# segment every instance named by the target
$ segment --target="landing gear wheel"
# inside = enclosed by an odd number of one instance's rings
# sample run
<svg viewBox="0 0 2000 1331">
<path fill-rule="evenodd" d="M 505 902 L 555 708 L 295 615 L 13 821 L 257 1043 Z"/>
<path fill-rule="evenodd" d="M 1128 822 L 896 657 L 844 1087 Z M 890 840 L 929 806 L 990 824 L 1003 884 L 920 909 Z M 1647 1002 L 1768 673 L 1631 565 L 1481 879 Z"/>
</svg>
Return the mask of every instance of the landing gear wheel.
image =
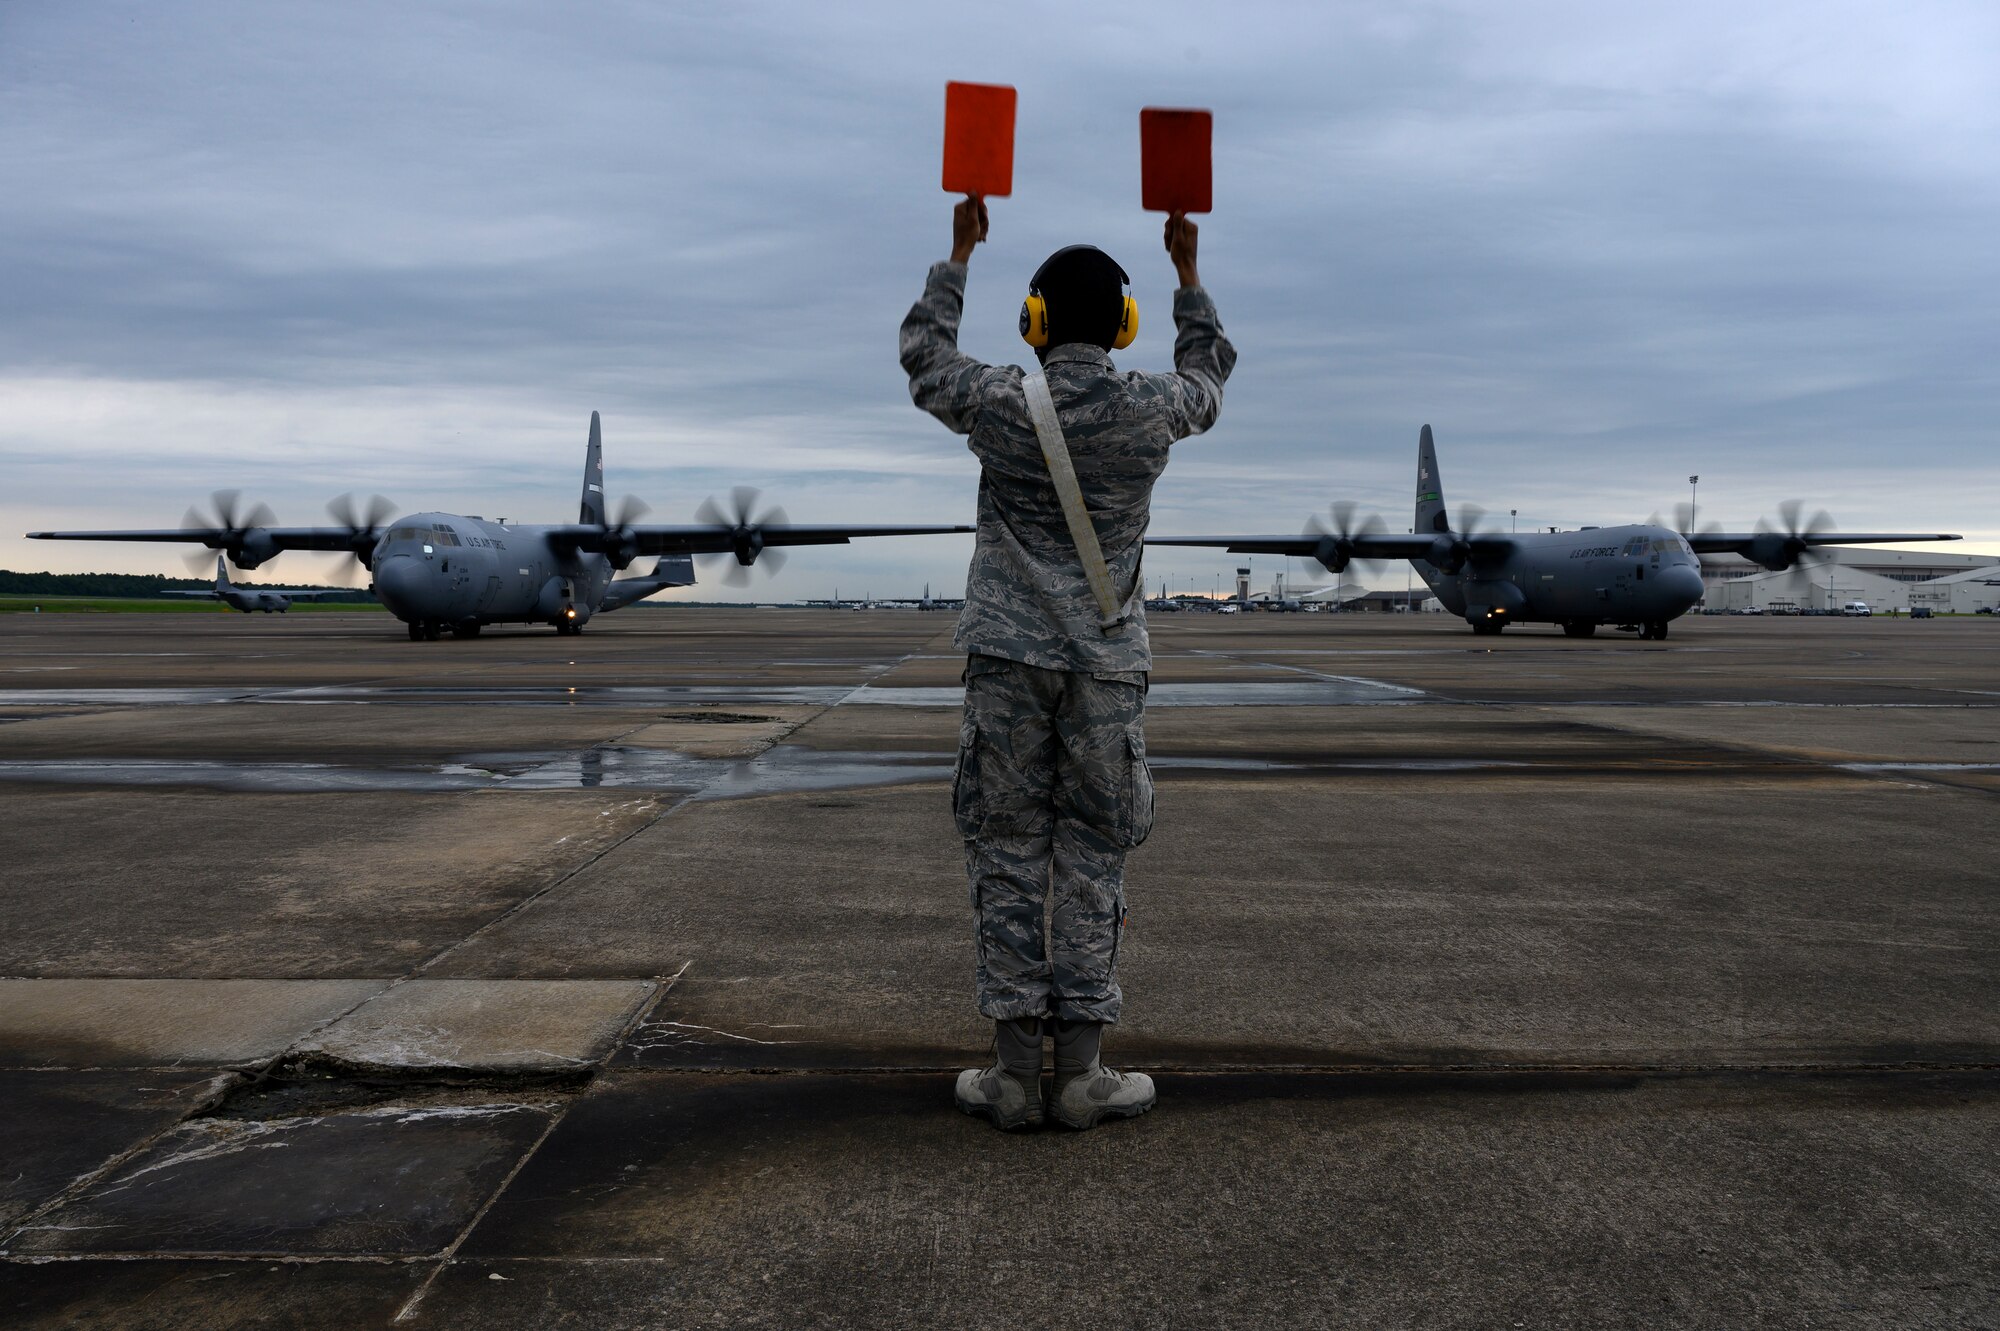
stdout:
<svg viewBox="0 0 2000 1331">
<path fill-rule="evenodd" d="M 1658 641 L 1664 641 L 1668 634 L 1668 623 L 1664 621 L 1652 621 L 1645 624 L 1642 629 L 1641 637 Z"/>
<path fill-rule="evenodd" d="M 451 630 L 455 638 L 465 639 L 479 636 L 482 627 L 477 621 L 467 621 L 453 625 Z"/>
<path fill-rule="evenodd" d="M 1565 635 L 1574 638 L 1587 638 L 1593 636 L 1598 625 L 1590 621 L 1565 621 L 1562 625 L 1562 629 Z"/>
<path fill-rule="evenodd" d="M 1498 636 L 1504 627 L 1504 622 L 1493 620 L 1476 620 L 1470 622 L 1473 632 L 1480 636 Z"/>
<path fill-rule="evenodd" d="M 412 641 L 421 641 L 425 638 L 424 627 L 421 621 L 412 621 L 407 624 L 408 638 Z"/>
</svg>

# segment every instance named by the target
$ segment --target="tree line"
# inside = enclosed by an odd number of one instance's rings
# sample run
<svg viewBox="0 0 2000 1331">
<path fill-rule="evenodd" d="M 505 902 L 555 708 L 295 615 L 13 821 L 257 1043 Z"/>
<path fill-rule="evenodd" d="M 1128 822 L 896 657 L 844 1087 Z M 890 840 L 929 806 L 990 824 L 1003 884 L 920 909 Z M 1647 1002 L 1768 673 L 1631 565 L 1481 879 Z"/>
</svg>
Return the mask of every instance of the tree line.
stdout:
<svg viewBox="0 0 2000 1331">
<path fill-rule="evenodd" d="M 205 590 L 213 587 L 213 579 L 106 573 L 61 573 L 0 570 L 0 595 L 19 596 L 62 596 L 140 598 L 154 597 L 170 590 Z M 339 588 L 336 595 L 321 598 L 328 602 L 370 603 L 375 599 L 364 590 Z"/>
</svg>

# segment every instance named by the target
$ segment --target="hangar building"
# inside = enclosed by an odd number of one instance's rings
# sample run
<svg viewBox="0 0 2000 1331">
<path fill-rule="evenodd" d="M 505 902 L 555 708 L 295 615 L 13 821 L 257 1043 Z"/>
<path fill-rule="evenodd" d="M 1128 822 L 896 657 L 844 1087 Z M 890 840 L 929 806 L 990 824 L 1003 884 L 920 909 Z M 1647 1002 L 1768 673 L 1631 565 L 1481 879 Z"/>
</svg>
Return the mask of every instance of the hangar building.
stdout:
<svg viewBox="0 0 2000 1331">
<path fill-rule="evenodd" d="M 1938 613 L 2000 613 L 2000 567 L 1988 567 L 1970 569 L 1909 587 L 1910 607 L 1928 606 Z"/>
<path fill-rule="evenodd" d="M 2000 594 L 2000 586 L 1987 585 L 1987 579 L 2000 584 L 2000 556 L 1854 547 L 1831 547 L 1825 552 L 1830 558 L 1773 573 L 1737 555 L 1703 555 L 1701 560 L 1706 590 L 1704 604 L 1707 609 L 1834 610 L 1851 601 L 1865 601 L 1876 611 L 1906 610 L 1919 603 L 1945 608 L 1935 597 L 1934 584 L 1944 582 L 1961 589 L 1950 602 L 1953 609 L 1963 598 L 1966 612 L 1976 609 L 1980 597 Z"/>
</svg>

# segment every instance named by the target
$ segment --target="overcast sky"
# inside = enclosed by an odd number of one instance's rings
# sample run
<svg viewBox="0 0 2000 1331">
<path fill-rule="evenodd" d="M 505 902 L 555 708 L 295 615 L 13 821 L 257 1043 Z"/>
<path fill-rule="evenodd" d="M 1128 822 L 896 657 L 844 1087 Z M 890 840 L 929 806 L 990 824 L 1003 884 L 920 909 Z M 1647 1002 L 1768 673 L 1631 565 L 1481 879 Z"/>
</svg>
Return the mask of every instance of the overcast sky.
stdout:
<svg viewBox="0 0 2000 1331">
<path fill-rule="evenodd" d="M 1027 357 L 1012 328 L 1026 276 L 1050 249 L 1081 239 L 1103 245 L 1131 271 L 1145 329 L 1122 366 L 1168 368 L 1172 272 L 1139 199 L 1137 113 L 1146 104 L 1214 109 L 1217 210 L 1202 221 L 1201 269 L 1241 358 L 1215 430 L 1180 447 L 1155 496 L 1154 533 L 1297 531 L 1309 512 L 1348 497 L 1408 526 L 1418 426 L 1436 428 L 1446 495 L 1529 525 L 1611 523 L 1670 513 L 1700 472 L 1702 517 L 1742 527 L 1794 495 L 1856 529 L 1952 530 L 1998 553 L 2000 10 L 1989 4 L 876 5 L 132 4 L 7 0 L 0 26 L 0 567 L 182 572 L 172 547 L 28 544 L 30 527 L 175 526 L 189 503 L 232 485 L 306 524 L 341 490 L 382 491 L 401 505 L 542 521 L 573 520 L 589 411 L 604 413 L 607 485 L 683 522 L 707 493 L 756 484 L 799 521 L 970 521 L 977 470 L 961 441 L 909 404 L 895 329 L 948 240 L 950 198 L 938 189 L 943 83 L 952 77 L 1019 86 L 1015 194 L 992 203 L 992 240 L 974 258 L 963 347 L 994 362 Z M 758 597 L 960 591 L 969 537 L 799 553 Z M 1156 551 L 1151 576 L 1206 588 L 1234 556 Z M 317 580 L 328 561 L 295 553 L 257 576 Z"/>
</svg>

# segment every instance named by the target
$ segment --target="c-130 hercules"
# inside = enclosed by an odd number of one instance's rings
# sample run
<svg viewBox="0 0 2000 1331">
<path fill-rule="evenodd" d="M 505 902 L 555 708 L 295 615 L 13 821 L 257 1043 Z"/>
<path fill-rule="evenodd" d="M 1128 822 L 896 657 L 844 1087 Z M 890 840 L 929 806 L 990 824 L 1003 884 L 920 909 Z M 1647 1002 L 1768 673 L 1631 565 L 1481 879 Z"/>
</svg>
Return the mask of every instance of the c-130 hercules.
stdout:
<svg viewBox="0 0 2000 1331">
<path fill-rule="evenodd" d="M 293 589 L 252 585 L 238 585 L 230 581 L 225 564 L 225 556 L 217 555 L 214 581 L 212 588 L 197 590 L 167 590 L 163 595 L 217 600 L 242 613 L 286 613 L 292 600 L 313 598 L 344 593 L 326 589 Z"/>
<path fill-rule="evenodd" d="M 842 544 L 859 537 L 971 533 L 972 526 L 789 525 L 775 507 L 753 518 L 755 491 L 738 489 L 731 515 L 705 500 L 695 525 L 640 524 L 644 506 L 628 503 L 614 521 L 608 518 L 604 496 L 599 415 L 592 412 L 579 519 L 574 525 L 516 524 L 438 512 L 420 513 L 388 523 L 388 502 L 378 496 L 364 515 L 345 498 L 328 507 L 341 525 L 329 527 L 272 526 L 262 505 L 239 518 L 232 496 L 218 496 L 218 521 L 204 524 L 194 518 L 182 529 L 27 533 L 30 539 L 189 542 L 224 552 L 239 569 L 253 569 L 285 550 L 347 552 L 374 574 L 373 590 L 386 608 L 407 624 L 410 639 L 438 639 L 447 628 L 457 636 L 475 636 L 485 624 L 543 622 L 566 634 L 578 634 L 593 615 L 621 608 L 665 587 L 691 585 L 693 554 L 728 554 L 736 560 L 722 580 L 738 586 L 761 556 L 768 571 L 776 571 L 785 546 Z M 641 556 L 661 556 L 650 575 L 616 580 L 613 575 Z"/>
<path fill-rule="evenodd" d="M 1420 431 L 1414 530 L 1408 535 L 1388 534 L 1377 516 L 1356 525 L 1352 505 L 1334 505 L 1332 528 L 1312 519 L 1300 536 L 1148 537 L 1148 545 L 1222 547 L 1231 552 L 1309 557 L 1337 575 L 1353 561 L 1407 559 L 1447 610 L 1464 618 L 1476 634 L 1497 634 L 1509 623 L 1555 623 L 1571 636 L 1588 637 L 1602 624 L 1637 626 L 1643 638 L 1665 640 L 1669 623 L 1701 601 L 1704 591 L 1698 555 L 1734 552 L 1774 572 L 1789 568 L 1822 546 L 1958 540 L 1951 534 L 1833 532 L 1824 513 L 1801 527 L 1796 503 L 1783 507 L 1784 526 L 1737 534 L 1716 530 L 1686 533 L 1655 523 L 1518 534 L 1479 531 L 1480 511 L 1467 505 L 1455 530 L 1447 518 L 1431 429 L 1425 424 Z"/>
</svg>

